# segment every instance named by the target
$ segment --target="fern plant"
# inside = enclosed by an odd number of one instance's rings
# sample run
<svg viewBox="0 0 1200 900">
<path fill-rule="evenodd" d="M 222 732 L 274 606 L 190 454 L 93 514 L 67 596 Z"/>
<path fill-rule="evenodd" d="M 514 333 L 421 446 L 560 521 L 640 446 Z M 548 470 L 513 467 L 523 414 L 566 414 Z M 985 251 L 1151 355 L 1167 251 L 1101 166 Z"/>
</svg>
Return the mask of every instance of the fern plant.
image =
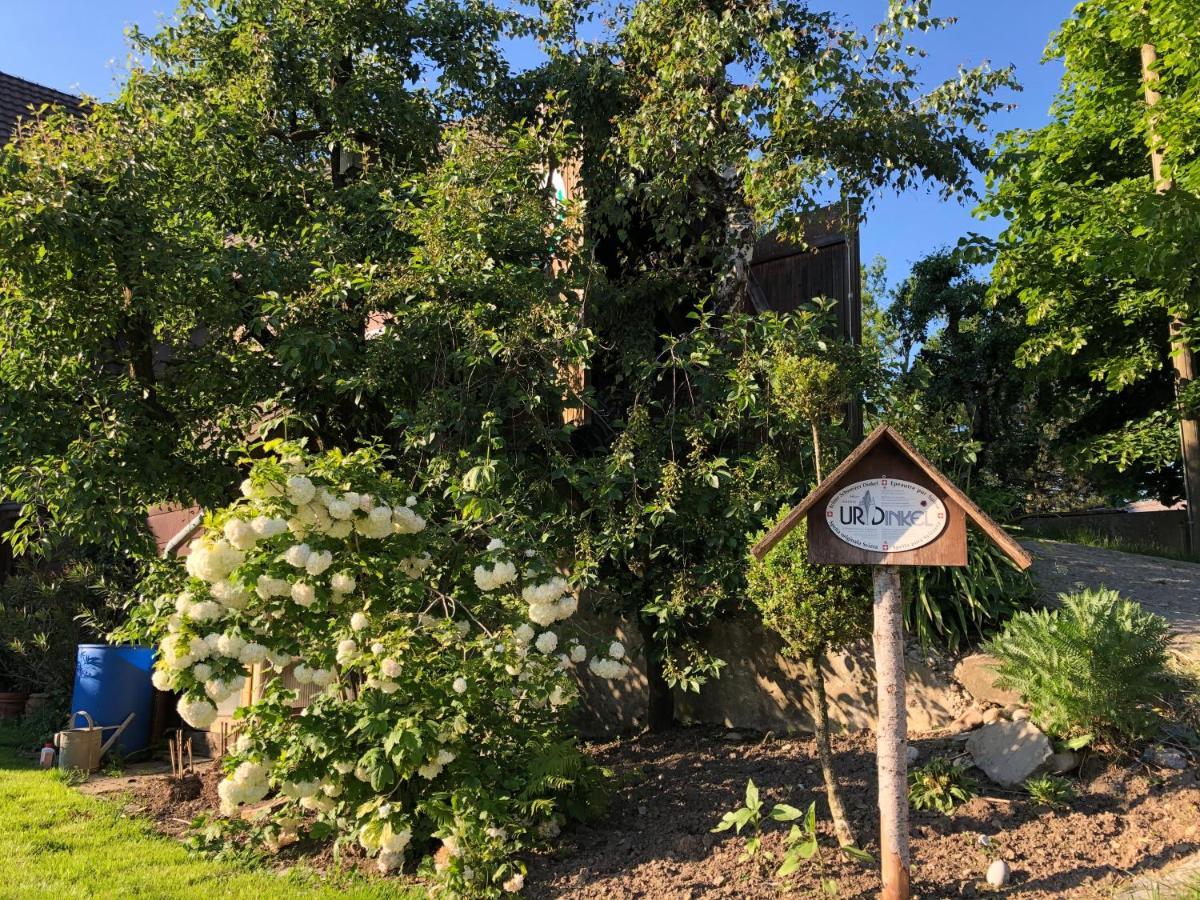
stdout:
<svg viewBox="0 0 1200 900">
<path fill-rule="evenodd" d="M 1143 736 L 1156 719 L 1152 706 L 1167 684 L 1168 623 L 1112 590 L 1102 588 L 1061 596 L 1061 608 L 1014 614 L 1000 634 L 987 647 L 999 660 L 997 685 L 1018 691 L 1028 704 L 1034 721 L 1046 731 L 1065 739 L 1128 740 Z"/>
</svg>

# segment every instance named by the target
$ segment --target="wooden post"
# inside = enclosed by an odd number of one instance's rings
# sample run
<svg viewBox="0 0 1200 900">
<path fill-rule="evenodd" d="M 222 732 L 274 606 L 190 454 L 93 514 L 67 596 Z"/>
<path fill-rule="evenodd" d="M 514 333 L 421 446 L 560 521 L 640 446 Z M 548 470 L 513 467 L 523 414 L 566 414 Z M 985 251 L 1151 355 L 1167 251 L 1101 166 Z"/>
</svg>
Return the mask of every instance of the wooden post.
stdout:
<svg viewBox="0 0 1200 900">
<path fill-rule="evenodd" d="M 893 564 L 873 567 L 874 615 L 873 639 L 877 681 L 877 764 L 880 817 L 880 848 L 883 900 L 906 900 L 910 897 L 907 765 L 907 737 L 902 593 L 899 571 Z"/>
<path fill-rule="evenodd" d="M 1189 544 L 1192 553 L 1200 552 L 1200 510 L 1196 509 L 1200 501 L 1200 421 L 1181 410 L 1180 423 L 1180 439 L 1185 497 L 1186 501 Z M 1149 150 L 1154 191 L 1159 194 L 1167 194 L 1174 188 L 1173 181 L 1163 175 L 1163 149 L 1154 110 L 1161 97 L 1154 85 L 1159 81 L 1159 74 L 1155 69 L 1157 54 L 1154 43 L 1144 43 L 1141 47 L 1141 63 L 1145 102 L 1150 118 Z M 1174 317 L 1169 326 L 1171 356 L 1175 374 L 1176 396 L 1180 394 L 1197 375 L 1194 356 L 1183 332 L 1184 322 L 1178 317 Z"/>
</svg>

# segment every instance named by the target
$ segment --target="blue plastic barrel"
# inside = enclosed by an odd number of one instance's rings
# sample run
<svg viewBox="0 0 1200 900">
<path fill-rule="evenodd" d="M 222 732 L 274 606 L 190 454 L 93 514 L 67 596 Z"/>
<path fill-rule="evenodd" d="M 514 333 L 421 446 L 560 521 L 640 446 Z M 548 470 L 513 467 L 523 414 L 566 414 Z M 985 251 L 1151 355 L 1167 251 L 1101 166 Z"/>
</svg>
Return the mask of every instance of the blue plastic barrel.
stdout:
<svg viewBox="0 0 1200 900">
<path fill-rule="evenodd" d="M 72 713 L 81 710 L 87 711 L 98 726 L 117 726 L 132 712 L 134 717 L 115 744 L 128 754 L 148 747 L 154 690 L 151 679 L 155 651 L 151 647 L 85 644 L 78 646 L 77 664 L 71 709 Z M 105 732 L 104 739 L 108 739 L 113 732 Z"/>
</svg>

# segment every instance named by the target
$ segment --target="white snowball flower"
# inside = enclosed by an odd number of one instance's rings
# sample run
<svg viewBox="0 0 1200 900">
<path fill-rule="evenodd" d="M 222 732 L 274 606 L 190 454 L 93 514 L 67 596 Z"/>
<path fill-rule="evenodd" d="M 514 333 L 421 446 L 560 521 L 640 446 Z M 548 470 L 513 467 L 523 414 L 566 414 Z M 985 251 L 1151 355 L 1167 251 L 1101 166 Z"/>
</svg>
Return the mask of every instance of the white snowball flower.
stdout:
<svg viewBox="0 0 1200 900">
<path fill-rule="evenodd" d="M 202 682 L 206 681 L 212 676 L 212 667 L 206 663 L 198 663 L 192 667 L 192 673 L 195 678 Z"/>
<path fill-rule="evenodd" d="M 308 684 L 312 683 L 313 669 L 302 663 L 295 665 L 292 674 L 293 679 L 299 684 Z"/>
<path fill-rule="evenodd" d="M 250 666 L 262 663 L 268 658 L 269 652 L 268 648 L 262 644 L 251 642 L 244 645 L 239 656 L 239 661 L 246 665 Z"/>
<path fill-rule="evenodd" d="M 315 590 L 312 585 L 302 582 L 297 582 L 291 585 L 290 594 L 294 602 L 303 607 L 310 607 L 315 601 Z"/>
<path fill-rule="evenodd" d="M 544 654 L 550 654 L 557 648 L 558 642 L 558 636 L 552 631 L 546 631 L 537 638 L 535 645 L 538 651 Z"/>
<path fill-rule="evenodd" d="M 281 651 L 271 651 L 269 655 L 270 662 L 275 669 L 282 670 L 292 662 L 291 654 Z"/>
<path fill-rule="evenodd" d="M 329 551 L 316 551 L 309 554 L 305 564 L 305 568 L 309 575 L 316 577 L 323 573 L 332 564 L 332 553 Z"/>
<path fill-rule="evenodd" d="M 211 699 L 217 703 L 222 702 L 233 694 L 233 689 L 231 684 L 219 678 L 211 678 L 205 682 L 204 687 L 207 694 Z"/>
<path fill-rule="evenodd" d="M 257 535 L 263 539 L 269 539 L 288 530 L 288 524 L 286 520 L 276 517 L 269 517 L 261 515 L 251 520 L 251 526 Z"/>
<path fill-rule="evenodd" d="M 392 831 L 389 837 L 385 837 L 381 843 L 382 850 L 386 852 L 397 853 L 402 852 L 409 842 L 411 838 L 411 831 L 408 827 L 397 831 Z"/>
<path fill-rule="evenodd" d="M 284 560 L 290 565 L 296 568 L 304 568 L 312 552 L 310 547 L 305 543 L 301 543 L 290 546 L 284 554 Z"/>
<path fill-rule="evenodd" d="M 608 654 L 610 658 L 618 660 L 622 659 L 625 655 L 625 649 L 622 643 L 618 641 L 613 641 L 608 648 Z"/>
<path fill-rule="evenodd" d="M 328 513 L 333 519 L 340 520 L 348 520 L 354 513 L 354 507 L 344 499 L 331 499 L 327 505 Z"/>
<path fill-rule="evenodd" d="M 241 494 L 246 498 L 253 498 L 255 490 L 252 482 L 248 477 L 240 483 L 239 488 Z"/>
<path fill-rule="evenodd" d="M 351 628 L 355 631 L 361 631 L 365 629 L 369 626 L 369 619 L 366 614 L 360 611 L 353 614 L 350 621 Z"/>
<path fill-rule="evenodd" d="M 226 539 L 234 548 L 244 551 L 253 548 L 258 539 L 258 535 L 250 523 L 242 519 L 235 518 L 229 520 L 225 525 L 223 531 Z"/>
<path fill-rule="evenodd" d="M 325 530 L 325 533 L 331 537 L 338 539 L 343 539 L 349 536 L 353 529 L 353 522 L 345 520 L 340 520 L 331 523 Z"/>
<path fill-rule="evenodd" d="M 223 612 L 221 605 L 216 602 L 211 600 L 192 603 L 186 612 L 186 616 L 191 619 L 198 622 L 208 622 L 215 621 L 221 617 Z"/>
<path fill-rule="evenodd" d="M 236 634 L 224 634 L 219 636 L 217 644 L 216 650 L 220 655 L 231 658 L 239 658 L 246 643 L 243 638 Z"/>
<path fill-rule="evenodd" d="M 171 690 L 175 682 L 174 675 L 166 669 L 162 668 L 156 668 L 152 675 L 152 683 L 155 688 L 160 691 L 167 691 Z"/>
<path fill-rule="evenodd" d="M 192 543 L 185 565 L 189 574 L 210 583 L 218 581 L 226 577 L 244 561 L 245 556 L 243 552 L 235 548 L 228 541 L 205 538 Z"/>
<path fill-rule="evenodd" d="M 514 635 L 519 642 L 523 644 L 527 644 L 533 640 L 535 636 L 535 630 L 526 623 L 521 623 L 523 624 L 514 630 Z"/>
<path fill-rule="evenodd" d="M 587 657 L 587 650 L 581 643 L 573 643 L 568 654 L 572 663 L 582 663 Z"/>
<path fill-rule="evenodd" d="M 289 582 L 284 579 L 274 578 L 264 575 L 257 577 L 255 591 L 261 599 L 267 600 L 275 596 L 287 596 L 290 592 L 291 586 Z"/>
<path fill-rule="evenodd" d="M 344 594 L 353 592 L 357 586 L 355 577 L 349 572 L 344 571 L 336 573 L 331 577 L 330 584 L 332 591 L 336 593 Z"/>
<path fill-rule="evenodd" d="M 338 662 L 344 664 L 354 659 L 358 652 L 358 646 L 356 641 L 352 639 L 344 639 L 338 643 L 336 658 Z"/>
<path fill-rule="evenodd" d="M 503 540 L 499 538 L 492 538 L 486 546 L 486 551 L 492 551 L 505 548 L 505 544 Z"/>
<path fill-rule="evenodd" d="M 604 659 L 594 656 L 589 663 L 589 670 L 599 677 L 609 680 L 622 678 L 628 673 L 629 667 L 625 664 L 613 659 Z"/>
<path fill-rule="evenodd" d="M 524 875 L 521 873 L 515 873 L 501 885 L 505 892 L 514 893 L 520 892 L 524 886 Z"/>
<path fill-rule="evenodd" d="M 321 668 L 312 670 L 312 683 L 320 687 L 326 687 L 333 683 L 336 677 L 335 673 L 331 670 Z"/>
<path fill-rule="evenodd" d="M 286 489 L 288 500 L 297 506 L 304 506 L 312 500 L 316 493 L 315 487 L 310 479 L 303 475 L 293 475 L 287 479 Z"/>
<path fill-rule="evenodd" d="M 380 665 L 381 672 L 387 677 L 392 678 L 399 676 L 402 670 L 402 664 L 393 658 L 385 658 Z"/>
<path fill-rule="evenodd" d="M 195 699 L 186 697 L 181 698 L 177 706 L 177 711 L 184 722 L 199 730 L 205 730 L 217 719 L 217 709 L 213 704 L 204 699 Z"/>
<path fill-rule="evenodd" d="M 467 689 L 467 684 L 466 679 L 460 676 L 455 679 L 452 686 L 454 691 L 459 694 L 465 693 Z"/>
<path fill-rule="evenodd" d="M 411 534 L 421 532 L 426 526 L 426 520 L 407 506 L 393 508 L 393 532 L 400 534 Z"/>
<path fill-rule="evenodd" d="M 511 562 L 505 561 L 496 564 L 491 570 L 481 564 L 474 569 L 474 578 L 477 585 L 482 591 L 491 591 L 501 587 L 513 581 L 517 576 L 516 566 Z"/>
</svg>

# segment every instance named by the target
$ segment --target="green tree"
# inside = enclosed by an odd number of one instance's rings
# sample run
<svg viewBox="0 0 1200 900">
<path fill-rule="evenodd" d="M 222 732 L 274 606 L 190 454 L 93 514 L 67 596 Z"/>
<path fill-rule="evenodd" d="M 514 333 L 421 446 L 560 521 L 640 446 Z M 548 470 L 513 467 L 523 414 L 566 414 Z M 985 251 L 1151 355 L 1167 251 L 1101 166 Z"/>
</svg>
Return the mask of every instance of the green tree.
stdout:
<svg viewBox="0 0 1200 900">
<path fill-rule="evenodd" d="M 27 503 L 17 542 L 63 533 L 133 546 L 147 505 L 167 501 L 216 507 L 229 499 L 243 442 L 265 434 L 307 439 L 314 450 L 380 441 L 396 474 L 438 501 L 437 518 L 519 531 L 550 554 L 578 561 L 573 577 L 637 616 L 651 641 L 660 718 L 670 717 L 668 683 L 695 688 L 721 664 L 700 654 L 691 635 L 738 595 L 746 539 L 783 494 L 806 487 L 812 457 L 805 436 L 778 414 L 770 385 L 775 353 L 842 353 L 809 342 L 819 309 L 785 320 L 743 315 L 748 251 L 759 228 L 777 224 L 792 233 L 831 186 L 863 210 L 876 192 L 923 182 L 947 195 L 969 191 L 971 170 L 986 159 L 979 129 L 1010 73 L 973 69 L 926 91 L 906 33 L 943 27 L 923 0 L 893 3 L 886 22 L 869 34 L 799 3 L 764 0 L 732 6 L 695 0 L 642 0 L 586 43 L 577 38 L 594 8 L 549 3 L 522 16 L 481 1 L 402 7 L 387 1 L 224 0 L 188 3 L 156 36 L 134 35 L 141 58 L 114 103 L 95 106 L 84 121 L 53 116 L 27 130 L 0 165 L 0 403 L 8 425 L 0 450 L 0 494 Z M 552 200 L 547 169 L 572 156 L 581 161 L 584 206 L 563 208 Z M 500 49 L 511 35 L 536 35 L 548 52 L 545 66 L 512 74 Z"/>
<path fill-rule="evenodd" d="M 845 811 L 832 764 L 827 701 L 821 665 L 822 658 L 829 650 L 843 647 L 870 634 L 871 610 L 871 588 L 865 568 L 857 567 L 816 565 L 809 563 L 805 526 L 801 525 L 789 533 L 761 560 L 751 559 L 747 572 L 747 596 L 757 608 L 765 624 L 783 638 L 786 653 L 805 663 L 814 695 L 814 717 L 817 745 L 834 827 L 841 846 L 856 845 L 856 839 Z"/>
<path fill-rule="evenodd" d="M 1036 331 L 1020 348 L 1017 362 L 1086 371 L 1094 389 L 1071 392 L 1078 411 L 1078 441 L 1093 460 L 1136 475 L 1143 486 L 1177 498 L 1181 489 L 1179 423 L 1197 417 L 1200 387 L 1173 371 L 1173 357 L 1183 366 L 1197 342 L 1199 263 L 1193 250 L 1200 234 L 1200 162 L 1195 151 L 1200 131 L 1200 71 L 1194 49 L 1200 37 L 1200 16 L 1191 0 L 1091 0 L 1080 4 L 1051 43 L 1046 55 L 1063 60 L 1065 72 L 1047 127 L 1003 136 L 984 211 L 1005 216 L 1009 224 L 1000 237 L 993 278 L 996 293 L 1017 295 Z M 1146 43 L 1159 47 L 1151 70 L 1164 100 L 1151 110 L 1146 101 L 1141 52 Z M 1161 153 L 1162 175 L 1172 187 L 1156 182 L 1150 147 Z"/>
</svg>

